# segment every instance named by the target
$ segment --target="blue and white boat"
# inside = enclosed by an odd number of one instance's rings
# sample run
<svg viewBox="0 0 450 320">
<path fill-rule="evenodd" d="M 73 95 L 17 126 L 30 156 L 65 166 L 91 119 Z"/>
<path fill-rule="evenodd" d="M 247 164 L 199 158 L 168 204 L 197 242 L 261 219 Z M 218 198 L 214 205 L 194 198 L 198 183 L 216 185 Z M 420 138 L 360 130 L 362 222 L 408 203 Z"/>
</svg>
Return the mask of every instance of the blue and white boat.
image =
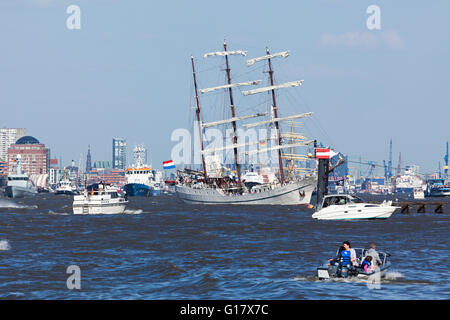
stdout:
<svg viewBox="0 0 450 320">
<path fill-rule="evenodd" d="M 144 156 L 146 152 L 145 147 L 141 146 L 136 146 L 133 151 L 134 152 L 135 164 L 131 167 L 126 169 L 126 185 L 124 186 L 124 190 L 128 196 L 142 196 L 147 197 L 160 195 L 163 188 L 163 184 L 162 173 L 156 170 L 152 170 L 151 166 L 143 163 Z"/>
<path fill-rule="evenodd" d="M 427 187 L 425 191 L 425 196 L 428 197 L 443 197 L 450 196 L 450 181 L 445 182 L 445 179 L 440 178 L 442 179 L 431 179 L 427 181 Z"/>
</svg>

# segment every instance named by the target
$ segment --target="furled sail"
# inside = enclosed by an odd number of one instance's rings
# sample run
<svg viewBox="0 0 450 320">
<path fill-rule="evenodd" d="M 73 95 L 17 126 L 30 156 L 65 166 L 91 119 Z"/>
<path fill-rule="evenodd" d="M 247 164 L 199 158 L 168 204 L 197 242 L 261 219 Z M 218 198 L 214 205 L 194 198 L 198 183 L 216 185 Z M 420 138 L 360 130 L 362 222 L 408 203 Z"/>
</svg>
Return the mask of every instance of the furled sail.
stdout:
<svg viewBox="0 0 450 320">
<path fill-rule="evenodd" d="M 260 57 L 247 60 L 247 66 L 251 66 L 252 65 L 256 62 L 281 56 L 282 57 L 288 57 L 289 55 L 289 51 L 283 51 L 285 52 L 274 53 L 276 54 L 271 54 Z"/>
<path fill-rule="evenodd" d="M 256 80 L 252 81 L 244 82 L 240 83 L 230 84 L 214 87 L 202 89 L 200 89 L 201 94 L 213 91 L 222 89 L 226 89 L 236 87 L 242 86 L 257 85 L 262 81 L 260 80 Z"/>
<path fill-rule="evenodd" d="M 308 156 L 304 155 L 296 154 L 283 154 L 282 157 L 284 159 L 292 160 L 297 161 L 302 161 L 311 160 Z"/>
<path fill-rule="evenodd" d="M 202 154 L 208 153 L 212 153 L 225 150 L 230 149 L 238 148 L 247 146 L 259 144 L 259 141 L 255 141 L 253 142 L 243 143 L 237 144 L 233 144 L 227 145 L 223 147 L 206 149 L 202 151 Z"/>
<path fill-rule="evenodd" d="M 270 151 L 277 150 L 285 148 L 290 148 L 306 146 L 314 142 L 314 140 L 309 140 L 311 141 L 306 141 L 302 143 L 287 144 L 283 145 L 278 145 L 273 147 L 265 148 L 257 150 L 253 150 L 246 152 L 244 153 L 248 155 L 250 154 L 259 153 Z"/>
<path fill-rule="evenodd" d="M 281 133 L 281 138 L 301 140 L 303 140 L 307 138 L 302 135 L 297 134 L 293 133 Z"/>
<path fill-rule="evenodd" d="M 312 112 L 308 112 L 308 113 L 299 114 L 285 117 L 275 118 L 268 120 L 255 123 L 247 124 L 242 125 L 247 129 L 261 125 L 262 125 L 279 121 L 291 120 L 292 119 L 308 117 L 312 115 Z"/>
<path fill-rule="evenodd" d="M 210 56 L 220 56 L 235 55 L 239 55 L 246 56 L 247 52 L 248 51 L 239 50 L 235 50 L 237 51 L 224 51 L 207 53 L 203 55 L 203 58 L 206 58 Z"/>
<path fill-rule="evenodd" d="M 294 167 L 285 167 L 282 169 L 294 171 L 311 172 L 315 169 L 311 168 L 308 168 Z"/>
<path fill-rule="evenodd" d="M 264 87 L 256 89 L 244 91 L 241 93 L 245 96 L 260 93 L 270 91 L 276 89 L 284 88 L 301 86 L 304 80 L 297 80 L 299 81 L 294 81 L 272 86 Z"/>
<path fill-rule="evenodd" d="M 229 123 L 240 120 L 243 120 L 256 117 L 265 116 L 269 113 L 265 112 L 262 112 L 264 113 L 259 113 L 251 115 L 243 116 L 239 117 L 235 117 L 228 119 L 218 121 L 207 123 L 203 123 L 202 126 L 203 128 L 207 128 L 213 126 Z"/>
</svg>

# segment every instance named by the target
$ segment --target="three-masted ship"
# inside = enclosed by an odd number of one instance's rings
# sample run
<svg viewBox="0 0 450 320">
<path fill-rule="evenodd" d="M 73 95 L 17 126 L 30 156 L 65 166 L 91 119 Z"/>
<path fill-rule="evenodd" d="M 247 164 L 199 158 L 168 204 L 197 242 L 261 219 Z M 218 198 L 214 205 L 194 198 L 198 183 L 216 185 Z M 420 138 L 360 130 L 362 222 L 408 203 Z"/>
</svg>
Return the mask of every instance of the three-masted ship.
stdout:
<svg viewBox="0 0 450 320">
<path fill-rule="evenodd" d="M 271 107 L 269 119 L 259 122 L 241 125 L 247 129 L 265 125 L 269 125 L 275 130 L 272 146 L 266 148 L 265 144 L 256 142 L 258 149 L 245 152 L 245 155 L 266 152 L 273 152 L 277 154 L 277 176 L 275 180 L 249 184 L 243 179 L 242 170 L 239 160 L 239 148 L 255 143 L 238 143 L 237 125 L 240 121 L 258 117 L 268 116 L 268 112 L 263 112 L 251 115 L 236 116 L 233 94 L 233 88 L 260 85 L 260 80 L 236 83 L 231 83 L 231 74 L 229 62 L 229 56 L 234 55 L 246 56 L 247 51 L 240 50 L 228 51 L 226 42 L 224 42 L 224 51 L 205 53 L 204 58 L 212 56 L 224 57 L 227 83 L 220 86 L 198 90 L 196 73 L 193 56 L 191 59 L 195 95 L 195 105 L 196 121 L 200 142 L 202 166 L 202 170 L 185 170 L 182 174 L 185 178 L 181 178 L 175 188 L 177 196 L 185 202 L 199 204 L 230 204 L 253 205 L 291 205 L 308 204 L 317 183 L 317 176 L 312 169 L 308 174 L 298 175 L 291 174 L 294 169 L 292 165 L 288 168 L 283 167 L 283 159 L 298 160 L 308 160 L 307 156 L 293 155 L 294 148 L 307 146 L 315 142 L 293 132 L 285 134 L 281 133 L 280 123 L 310 116 L 313 113 L 303 113 L 279 118 L 276 95 L 276 90 L 301 86 L 303 80 L 293 81 L 275 85 L 272 67 L 272 58 L 290 56 L 288 51 L 271 54 L 266 48 L 266 55 L 248 60 L 247 67 L 261 61 L 266 61 L 268 65 L 269 86 L 242 91 L 243 96 L 256 95 L 262 93 L 271 94 Z M 224 89 L 228 96 L 231 113 L 231 118 L 207 123 L 201 121 L 201 113 L 199 92 L 205 93 Z M 220 148 L 204 148 L 203 136 L 205 128 L 231 124 L 232 130 L 232 143 Z M 232 177 L 216 166 L 212 165 L 210 159 L 214 157 L 214 153 L 227 150 L 233 150 L 234 172 Z M 291 150 L 290 154 L 282 154 L 283 149 Z M 290 170 L 288 176 L 284 175 L 286 169 Z M 218 171 L 223 173 L 218 175 Z M 189 174 L 192 178 L 187 178 Z"/>
</svg>

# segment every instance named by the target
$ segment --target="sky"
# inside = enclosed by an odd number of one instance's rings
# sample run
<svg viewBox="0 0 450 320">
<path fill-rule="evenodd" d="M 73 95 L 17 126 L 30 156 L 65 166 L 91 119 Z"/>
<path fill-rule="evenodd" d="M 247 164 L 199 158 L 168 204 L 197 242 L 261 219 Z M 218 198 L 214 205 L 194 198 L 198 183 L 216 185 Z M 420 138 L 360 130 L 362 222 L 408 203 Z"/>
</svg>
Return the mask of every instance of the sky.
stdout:
<svg viewBox="0 0 450 320">
<path fill-rule="evenodd" d="M 111 160 L 112 137 L 125 137 L 130 150 L 135 144 L 143 143 L 147 146 L 153 166 L 159 169 L 171 156 L 171 150 L 176 143 L 169 139 L 176 128 L 191 128 L 192 78 L 190 60 L 191 54 L 200 61 L 204 53 L 221 50 L 223 40 L 227 39 L 229 50 L 248 50 L 248 58 L 264 55 L 266 46 L 273 52 L 290 50 L 290 57 L 276 63 L 279 79 L 287 81 L 305 79 L 302 87 L 294 89 L 302 104 L 300 112 L 311 111 L 315 114 L 308 135 L 356 160 L 381 162 L 388 159 L 390 137 L 393 141 L 393 158 L 395 167 L 400 151 L 403 165 L 419 164 L 422 172 L 437 171 L 438 161 L 443 162 L 446 141 L 450 140 L 450 36 L 450 1 L 318 0 L 312 1 L 213 1 L 37 0 L 0 0 L 0 127 L 22 127 L 51 149 L 51 154 L 67 165 L 73 159 L 77 164 L 82 153 L 84 163 L 89 144 L 93 160 Z M 81 11 L 80 29 L 67 29 L 66 22 L 70 15 L 66 11 L 70 5 L 78 5 Z M 369 30 L 366 23 L 370 15 L 366 11 L 371 4 L 380 7 L 380 30 Z"/>
</svg>

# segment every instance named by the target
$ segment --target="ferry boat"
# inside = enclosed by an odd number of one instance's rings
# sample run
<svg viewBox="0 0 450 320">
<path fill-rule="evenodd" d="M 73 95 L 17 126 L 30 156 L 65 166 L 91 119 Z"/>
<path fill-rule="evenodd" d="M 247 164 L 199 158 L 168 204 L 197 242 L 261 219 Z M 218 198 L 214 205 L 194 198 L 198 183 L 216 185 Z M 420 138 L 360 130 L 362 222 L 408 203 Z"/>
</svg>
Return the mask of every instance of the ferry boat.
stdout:
<svg viewBox="0 0 450 320">
<path fill-rule="evenodd" d="M 16 164 L 16 173 L 8 175 L 7 182 L 7 186 L 5 189 L 5 195 L 11 198 L 21 198 L 27 196 L 34 196 L 38 192 L 36 187 L 29 178 L 28 175 L 22 172 L 21 161 L 21 154 L 17 155 L 15 162 Z"/>
<path fill-rule="evenodd" d="M 280 84 L 274 83 L 271 61 L 276 58 L 286 58 L 290 55 L 288 51 L 271 54 L 266 48 L 266 55 L 260 57 L 247 60 L 247 67 L 262 61 L 267 61 L 270 86 L 241 91 L 244 96 L 266 93 L 271 94 L 271 103 L 266 105 L 268 110 L 251 115 L 236 116 L 233 94 L 233 88 L 239 87 L 259 85 L 262 80 L 257 80 L 238 83 L 232 83 L 229 62 L 229 56 L 246 56 L 247 51 L 239 50 L 229 51 L 224 41 L 223 51 L 207 53 L 202 57 L 224 57 L 227 84 L 198 90 L 194 60 L 191 56 L 192 74 L 194 83 L 196 123 L 200 139 L 202 170 L 185 169 L 181 178 L 175 188 L 177 196 L 186 203 L 201 204 L 265 205 L 289 205 L 308 204 L 317 182 L 317 177 L 314 173 L 310 174 L 299 174 L 295 177 L 285 176 L 283 163 L 283 159 L 303 159 L 299 154 L 282 154 L 282 150 L 287 148 L 291 149 L 311 145 L 315 140 L 308 140 L 302 135 L 295 134 L 281 133 L 280 127 L 284 121 L 290 121 L 311 116 L 312 112 L 281 117 L 277 105 L 275 92 L 282 88 L 300 87 L 304 80 L 293 81 Z M 241 165 L 239 161 L 239 149 L 252 145 L 259 147 L 244 154 L 248 155 L 272 152 L 277 154 L 276 168 L 277 177 L 273 182 L 261 183 L 259 177 L 255 174 L 241 175 Z M 201 110 L 199 100 L 199 92 L 203 94 L 221 90 L 229 99 L 229 105 L 231 112 L 231 118 L 208 122 L 202 121 L 201 116 L 205 116 Z M 277 132 L 274 136 L 262 141 L 252 141 L 238 144 L 238 135 L 237 126 L 240 121 L 267 116 L 268 120 L 242 125 L 246 129 L 262 126 L 267 126 L 269 130 Z M 224 125 L 232 128 L 232 143 L 220 148 L 204 148 L 203 137 L 205 129 L 214 126 L 221 126 L 226 133 Z M 233 172 L 228 174 L 225 167 L 220 163 L 210 160 L 220 152 L 228 150 L 233 152 Z M 285 139 L 295 139 L 296 143 L 289 143 Z M 246 186 L 242 176 L 249 180 Z M 266 146 L 266 142 L 270 142 L 270 147 Z M 224 109 L 228 112 L 228 106 Z"/>
<path fill-rule="evenodd" d="M 142 196 L 147 197 L 160 195 L 164 186 L 163 184 L 162 173 L 156 170 L 152 170 L 151 166 L 143 163 L 144 156 L 146 151 L 143 146 L 136 146 L 133 151 L 135 160 L 135 164 L 131 167 L 126 169 L 126 182 L 124 189 L 128 196 Z"/>
<path fill-rule="evenodd" d="M 75 195 L 73 203 L 73 214 L 119 214 L 124 213 L 126 206 L 128 203 L 127 196 L 115 187 L 101 183 L 97 183 L 86 188 L 81 195 Z"/>
</svg>

